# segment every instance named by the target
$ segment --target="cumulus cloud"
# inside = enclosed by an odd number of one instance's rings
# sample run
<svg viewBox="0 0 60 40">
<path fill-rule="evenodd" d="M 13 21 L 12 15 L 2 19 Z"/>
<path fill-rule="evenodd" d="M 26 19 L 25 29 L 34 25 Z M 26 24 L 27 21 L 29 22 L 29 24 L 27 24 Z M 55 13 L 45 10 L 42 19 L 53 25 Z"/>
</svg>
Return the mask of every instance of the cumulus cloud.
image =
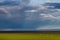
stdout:
<svg viewBox="0 0 60 40">
<path fill-rule="evenodd" d="M 11 15 L 11 14 L 7 9 L 0 7 L 0 18 L 4 18 L 4 19 L 12 16 Z"/>
<path fill-rule="evenodd" d="M 44 13 L 40 14 L 40 18 L 45 21 L 46 20 L 50 20 L 59 21 L 60 20 L 60 16 L 55 16 L 51 14 L 42 14 Z"/>
<path fill-rule="evenodd" d="M 37 6 L 39 10 L 45 10 L 49 8 L 40 4 L 39 5 L 35 5 Z"/>
<path fill-rule="evenodd" d="M 50 20 L 57 18 L 52 15 L 48 14 L 42 14 L 44 13 L 40 14 L 40 16 L 43 18 L 41 19 Z"/>
<path fill-rule="evenodd" d="M 60 9 L 56 9 L 57 12 L 60 12 Z"/>
<path fill-rule="evenodd" d="M 33 12 L 31 13 L 35 12 L 38 12 L 38 10 L 27 10 L 24 12 Z"/>
</svg>

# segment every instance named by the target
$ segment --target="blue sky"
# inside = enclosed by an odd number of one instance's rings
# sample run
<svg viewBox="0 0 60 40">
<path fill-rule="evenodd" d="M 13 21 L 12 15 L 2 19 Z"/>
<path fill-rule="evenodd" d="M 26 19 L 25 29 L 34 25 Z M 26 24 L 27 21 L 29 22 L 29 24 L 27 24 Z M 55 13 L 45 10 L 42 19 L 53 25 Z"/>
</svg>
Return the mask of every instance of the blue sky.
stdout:
<svg viewBox="0 0 60 40">
<path fill-rule="evenodd" d="M 50 1 L 50 2 L 60 2 L 60 0 L 30 0 L 32 2 L 32 4 L 37 4 L 37 3 L 44 3 L 48 1 Z M 3 1 L 3 0 L 0 0 L 0 1 Z M 5 0 L 4 1 L 5 1 Z"/>
<path fill-rule="evenodd" d="M 60 0 L 31 0 L 33 4 L 36 3 L 44 3 L 48 1 L 53 2 L 60 2 Z"/>
</svg>

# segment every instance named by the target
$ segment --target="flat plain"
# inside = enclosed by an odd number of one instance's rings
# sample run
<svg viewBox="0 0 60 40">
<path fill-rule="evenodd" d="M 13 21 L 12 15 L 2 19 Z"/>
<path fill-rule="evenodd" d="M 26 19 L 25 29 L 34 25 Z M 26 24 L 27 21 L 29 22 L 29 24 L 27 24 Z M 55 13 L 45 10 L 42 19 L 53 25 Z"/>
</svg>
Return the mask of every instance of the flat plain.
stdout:
<svg viewBox="0 0 60 40">
<path fill-rule="evenodd" d="M 0 33 L 0 40 L 60 40 L 60 33 Z"/>
</svg>

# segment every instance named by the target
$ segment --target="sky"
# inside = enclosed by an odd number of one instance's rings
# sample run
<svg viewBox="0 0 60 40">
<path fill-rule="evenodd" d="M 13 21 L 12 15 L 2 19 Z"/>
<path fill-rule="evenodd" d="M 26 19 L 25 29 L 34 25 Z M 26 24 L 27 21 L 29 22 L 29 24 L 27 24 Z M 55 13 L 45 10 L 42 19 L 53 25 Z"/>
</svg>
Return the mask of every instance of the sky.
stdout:
<svg viewBox="0 0 60 40">
<path fill-rule="evenodd" d="M 51 2 L 60 2 L 60 0 L 31 0 L 33 4 L 36 3 L 40 3 Z"/>
<path fill-rule="evenodd" d="M 15 29 L 15 30 L 18 29 L 18 30 L 24 30 L 24 29 L 27 29 L 27 30 L 30 29 L 30 30 L 48 30 L 49 29 L 50 30 L 56 29 L 56 30 L 60 29 L 60 4 L 58 5 L 57 4 L 49 4 L 48 6 L 47 4 L 45 4 L 45 3 L 47 0 L 14 0 L 14 1 L 10 0 L 9 1 L 2 1 L 0 2 L 0 29 L 3 29 L 3 30 L 12 30 Z M 55 2 L 59 2 L 55 0 Z M 44 3 L 44 5 L 40 3 Z M 36 5 L 36 4 L 40 4 L 40 5 Z M 36 6 L 32 6 L 32 5 L 36 5 Z M 44 5 L 47 5 L 47 6 L 44 6 Z M 49 5 L 52 5 L 52 6 L 49 6 Z M 29 4 L 31 4 L 30 6 Z M 49 2 L 50 2 L 50 1 Z"/>
<path fill-rule="evenodd" d="M 51 2 L 60 2 L 59 0 L 30 0 L 31 2 L 31 4 L 40 4 L 38 3 L 42 4 L 40 3 Z M 4 0 L 0 0 L 0 2 L 2 1 L 6 1 Z"/>
</svg>

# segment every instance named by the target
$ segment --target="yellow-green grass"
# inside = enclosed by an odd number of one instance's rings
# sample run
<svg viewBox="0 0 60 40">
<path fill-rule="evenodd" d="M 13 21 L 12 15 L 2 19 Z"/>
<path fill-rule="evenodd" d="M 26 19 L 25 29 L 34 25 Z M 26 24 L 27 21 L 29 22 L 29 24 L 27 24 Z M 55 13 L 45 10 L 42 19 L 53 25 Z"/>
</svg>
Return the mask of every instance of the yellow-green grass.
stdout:
<svg viewBox="0 0 60 40">
<path fill-rule="evenodd" d="M 45 34 L 47 33 L 43 34 L 45 33 L 41 34 L 43 33 L 0 33 L 0 40 L 60 40 L 60 34 L 56 34 L 52 33 L 51 34 L 49 33 Z"/>
</svg>

